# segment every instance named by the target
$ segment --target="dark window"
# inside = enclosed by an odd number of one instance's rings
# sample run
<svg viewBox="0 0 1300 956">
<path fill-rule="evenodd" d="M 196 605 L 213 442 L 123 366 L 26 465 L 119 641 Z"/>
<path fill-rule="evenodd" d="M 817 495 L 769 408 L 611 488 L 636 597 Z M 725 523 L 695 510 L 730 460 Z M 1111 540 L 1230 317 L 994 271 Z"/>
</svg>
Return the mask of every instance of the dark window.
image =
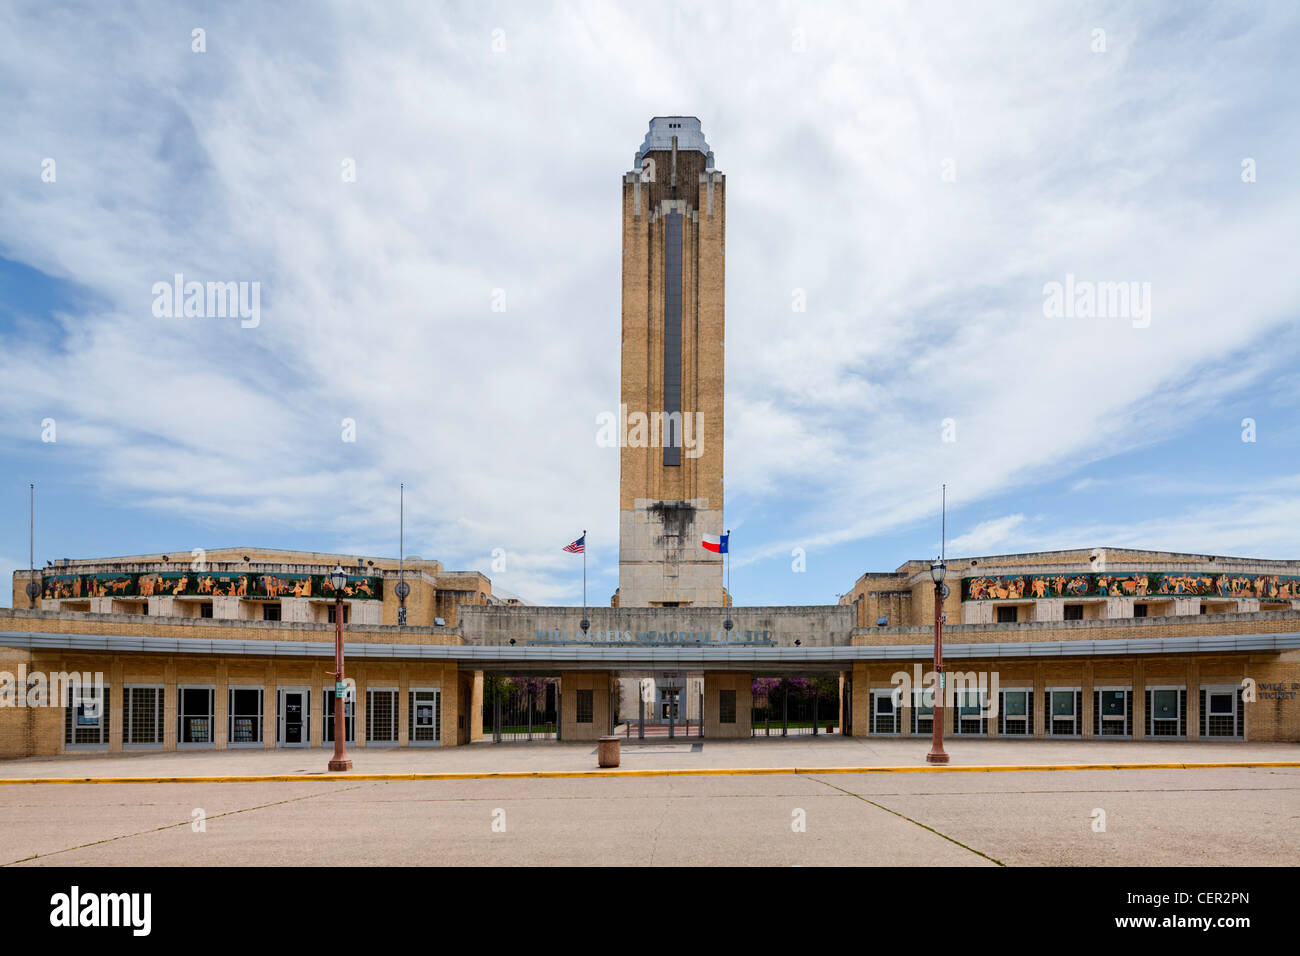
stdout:
<svg viewBox="0 0 1300 956">
<path fill-rule="evenodd" d="M 1082 604 L 1068 604 L 1064 606 L 1064 620 L 1070 621 L 1073 620 L 1082 620 L 1084 615 L 1083 613 L 1084 609 Z"/>
<path fill-rule="evenodd" d="M 334 743 L 336 688 L 333 684 L 324 688 L 324 741 Z M 347 743 L 355 743 L 354 701 L 348 700 L 345 704 L 345 735 Z"/>
<path fill-rule="evenodd" d="M 725 724 L 736 724 L 737 700 L 737 692 L 733 690 L 721 690 L 719 697 L 719 722 Z"/>
<path fill-rule="evenodd" d="M 1148 606 L 1144 604 L 1135 604 L 1133 616 L 1136 618 L 1144 618 L 1148 616 Z"/>
<path fill-rule="evenodd" d="M 680 213 L 671 213 L 666 217 L 665 228 L 664 349 L 663 430 L 659 437 L 663 444 L 663 465 L 668 466 L 680 466 L 682 435 L 681 430 L 682 389 L 681 375 L 682 339 L 682 217 Z"/>
<path fill-rule="evenodd" d="M 336 623 L 336 604 L 332 604 L 328 606 L 328 619 L 329 623 Z M 350 621 L 350 606 L 344 603 L 343 608 L 343 623 L 347 625 Z"/>
<path fill-rule="evenodd" d="M 281 605 L 277 603 L 271 604 L 262 604 L 262 619 L 265 621 L 281 621 Z"/>
<path fill-rule="evenodd" d="M 881 734 L 894 734 L 899 733 L 899 713 L 895 705 L 892 691 L 873 691 L 872 733 Z"/>
<path fill-rule="evenodd" d="M 178 736 L 177 740 L 179 744 L 210 744 L 214 742 L 213 731 L 215 688 L 201 688 L 185 687 L 179 689 Z"/>
<path fill-rule="evenodd" d="M 1018 619 L 1016 606 L 1002 606 L 997 608 L 997 623 L 1015 623 Z"/>
<path fill-rule="evenodd" d="M 228 743 L 233 744 L 248 744 L 261 743 L 263 739 L 263 688 L 228 688 Z"/>
<path fill-rule="evenodd" d="M 200 605 L 200 612 L 199 616 L 202 618 L 213 618 L 213 614 L 214 606 L 212 602 L 205 602 Z"/>
<path fill-rule="evenodd" d="M 576 723 L 593 723 L 594 717 L 594 691 L 589 689 L 579 689 L 576 694 L 576 704 L 577 710 Z"/>
<path fill-rule="evenodd" d="M 148 602 L 142 603 L 140 613 L 143 615 L 148 615 L 149 611 L 149 607 Z"/>
</svg>

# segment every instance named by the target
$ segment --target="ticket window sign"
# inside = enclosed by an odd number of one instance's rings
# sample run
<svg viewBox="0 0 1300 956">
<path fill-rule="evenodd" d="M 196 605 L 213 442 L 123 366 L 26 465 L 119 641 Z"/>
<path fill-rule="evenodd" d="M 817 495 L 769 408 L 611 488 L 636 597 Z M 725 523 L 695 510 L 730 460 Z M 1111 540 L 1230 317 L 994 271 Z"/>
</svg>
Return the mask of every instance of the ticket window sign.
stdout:
<svg viewBox="0 0 1300 956">
<path fill-rule="evenodd" d="M 416 728 L 425 728 L 430 729 L 434 727 L 434 705 L 421 703 L 416 705 L 415 722 Z"/>
<path fill-rule="evenodd" d="M 78 700 L 75 713 L 77 727 L 98 727 L 102 716 L 102 702 L 100 698 L 96 697 L 85 697 Z"/>
</svg>

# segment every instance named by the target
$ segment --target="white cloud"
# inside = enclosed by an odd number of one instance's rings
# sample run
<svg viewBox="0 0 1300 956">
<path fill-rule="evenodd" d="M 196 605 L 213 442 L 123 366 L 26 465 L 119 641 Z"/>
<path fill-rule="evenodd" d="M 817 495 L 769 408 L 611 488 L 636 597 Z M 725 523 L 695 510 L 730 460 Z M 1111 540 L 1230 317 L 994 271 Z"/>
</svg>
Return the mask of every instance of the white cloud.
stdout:
<svg viewBox="0 0 1300 956">
<path fill-rule="evenodd" d="M 815 7 L 772 18 L 711 4 L 664 19 L 657 10 L 596 4 L 534 9 L 201 7 L 209 53 L 188 50 L 194 11 L 173 10 L 126 23 L 95 7 L 67 19 L 39 10 L 0 13 L 0 84 L 10 134 L 0 140 L 0 175 L 9 186 L 0 231 L 1 254 L 88 289 L 91 302 L 39 335 L 4 336 L 0 442 L 33 441 L 33 420 L 58 418 L 60 444 L 107 499 L 264 530 L 270 546 L 283 528 L 317 526 L 351 539 L 383 541 L 396 523 L 396 482 L 407 481 L 407 526 L 423 554 L 486 568 L 494 547 L 515 556 L 495 581 L 533 601 L 578 600 L 579 578 L 557 550 L 586 526 L 594 543 L 591 576 L 608 582 L 617 539 L 617 454 L 595 446 L 595 413 L 617 407 L 620 297 L 619 180 L 653 113 L 697 113 L 728 181 L 728 490 L 737 499 L 785 514 L 791 539 L 762 542 L 753 555 L 859 539 L 932 515 L 942 479 L 957 506 L 1178 434 L 1232 389 L 1256 387 L 1296 353 L 1289 329 L 1300 283 L 1289 257 L 1300 190 L 1281 176 L 1247 187 L 1236 180 L 1239 155 L 1294 156 L 1294 95 L 1269 77 L 1290 56 L 1284 12 L 1206 11 L 1195 32 L 1177 33 L 1160 13 L 1111 9 L 1108 54 L 1089 52 L 1090 27 L 1069 6 L 1016 8 L 1016 19 L 947 7 Z M 262 282 L 262 324 L 152 318 L 150 287 L 173 275 Z M 1065 276 L 1153 283 L 1153 324 L 1044 319 L 1041 285 Z M 1272 540 L 1269 528 L 1211 515 L 1224 540 Z M 1023 526 L 986 522 L 967 534 L 1018 536 Z M 39 182 L 40 156 L 58 159 L 58 184 Z M 357 420 L 357 443 L 340 442 L 341 418 Z M 957 419 L 958 442 L 940 442 L 940 421 Z M 807 289 L 808 313 L 790 312 L 794 287 Z M 806 28 L 808 52 L 791 52 L 792 27 Z M 341 182 L 342 158 L 357 160 L 358 182 Z M 507 52 L 491 52 L 493 28 L 505 29 Z M 940 180 L 943 159 L 955 160 L 956 184 Z M 507 312 L 490 311 L 494 288 L 505 290 Z M 1238 126 L 1243 109 L 1266 118 Z"/>
</svg>

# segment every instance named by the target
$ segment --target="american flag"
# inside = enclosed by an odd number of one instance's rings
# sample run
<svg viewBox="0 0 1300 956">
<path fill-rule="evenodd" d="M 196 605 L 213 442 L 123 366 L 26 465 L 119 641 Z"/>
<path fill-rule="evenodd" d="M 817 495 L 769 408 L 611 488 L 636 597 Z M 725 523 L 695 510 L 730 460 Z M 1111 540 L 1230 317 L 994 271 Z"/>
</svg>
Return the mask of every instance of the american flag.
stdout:
<svg viewBox="0 0 1300 956">
<path fill-rule="evenodd" d="M 581 537 L 564 547 L 563 550 L 569 553 L 585 553 L 585 533 Z"/>
</svg>

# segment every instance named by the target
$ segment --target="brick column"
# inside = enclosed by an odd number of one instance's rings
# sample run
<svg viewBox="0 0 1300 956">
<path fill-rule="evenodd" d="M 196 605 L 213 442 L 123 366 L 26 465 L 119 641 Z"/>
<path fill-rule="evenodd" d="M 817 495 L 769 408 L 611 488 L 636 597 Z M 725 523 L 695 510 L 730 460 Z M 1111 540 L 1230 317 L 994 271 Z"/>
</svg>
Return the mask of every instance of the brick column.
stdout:
<svg viewBox="0 0 1300 956">
<path fill-rule="evenodd" d="M 398 692 L 398 738 L 397 743 L 399 747 L 409 746 L 409 708 L 410 704 L 409 695 L 410 681 L 408 664 L 402 663 L 399 667 Z"/>
<path fill-rule="evenodd" d="M 114 656 L 111 661 L 108 678 L 109 682 L 109 704 L 110 712 L 108 748 L 110 752 L 120 752 L 124 749 L 123 742 L 123 735 L 125 724 L 124 702 L 125 696 L 123 687 L 124 671 L 120 658 Z"/>
<path fill-rule="evenodd" d="M 1133 679 L 1132 683 L 1134 696 L 1133 731 L 1133 740 L 1146 739 L 1145 728 L 1145 669 L 1143 661 L 1139 660 L 1134 663 Z"/>
<path fill-rule="evenodd" d="M 869 681 L 869 671 L 865 662 L 855 661 L 853 665 L 853 737 L 865 737 L 869 735 L 871 723 L 871 705 Z"/>
<path fill-rule="evenodd" d="M 177 749 L 178 732 L 179 700 L 177 670 L 174 658 L 168 658 L 164 666 L 163 729 L 163 749 L 171 752 Z"/>
<path fill-rule="evenodd" d="M 609 721 L 609 696 L 614 675 L 607 671 L 571 671 L 561 673 L 562 706 L 560 715 L 562 739 L 566 741 L 594 740 L 608 733 Z M 577 723 L 577 699 L 579 690 L 592 692 L 592 723 Z"/>
<path fill-rule="evenodd" d="M 722 739 L 746 738 L 751 737 L 753 700 L 752 675 L 748 673 L 706 671 L 704 677 L 704 734 L 705 738 Z M 734 691 L 736 698 L 735 722 L 721 724 L 720 694 L 724 691 Z"/>
<path fill-rule="evenodd" d="M 1081 683 L 1082 703 L 1080 718 L 1082 722 L 1080 729 L 1082 739 L 1093 739 L 1094 705 L 1094 667 L 1092 661 L 1086 661 L 1083 666 Z"/>
<path fill-rule="evenodd" d="M 228 685 L 229 687 L 228 668 L 224 662 L 217 666 L 217 674 L 215 682 L 214 719 L 214 748 L 219 750 L 226 749 L 228 745 L 229 702 Z"/>
<path fill-rule="evenodd" d="M 455 663 L 448 662 L 443 665 L 441 684 L 441 746 L 446 747 L 458 746 L 460 721 L 463 711 L 459 697 L 460 686 L 458 669 Z"/>
</svg>

